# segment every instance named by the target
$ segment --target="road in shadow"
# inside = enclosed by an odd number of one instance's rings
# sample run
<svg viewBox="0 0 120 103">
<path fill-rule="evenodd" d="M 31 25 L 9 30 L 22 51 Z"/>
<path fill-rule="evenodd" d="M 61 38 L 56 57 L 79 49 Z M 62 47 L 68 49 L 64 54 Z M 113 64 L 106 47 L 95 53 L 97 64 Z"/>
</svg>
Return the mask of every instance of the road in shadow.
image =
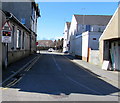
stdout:
<svg viewBox="0 0 120 103">
<path fill-rule="evenodd" d="M 120 90 L 117 88 L 106 82 L 105 81 L 98 78 L 99 76 L 89 71 L 89 72 L 82 69 L 78 66 L 66 59 L 61 55 L 55 54 L 42 54 L 41 58 L 38 61 L 28 72 L 26 72 L 22 79 L 15 85 L 10 88 L 20 89 L 19 91 L 35 93 L 40 93 L 56 95 L 62 95 L 60 94 L 70 95 L 71 93 L 89 95 L 94 95 L 103 96 L 110 95 L 113 93 L 115 93 L 120 92 Z"/>
</svg>

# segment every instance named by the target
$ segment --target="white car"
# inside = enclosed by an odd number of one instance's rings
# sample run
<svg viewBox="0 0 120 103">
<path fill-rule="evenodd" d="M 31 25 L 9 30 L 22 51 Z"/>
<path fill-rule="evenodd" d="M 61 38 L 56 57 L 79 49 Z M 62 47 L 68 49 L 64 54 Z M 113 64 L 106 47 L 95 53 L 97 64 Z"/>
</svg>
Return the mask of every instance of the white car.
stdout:
<svg viewBox="0 0 120 103">
<path fill-rule="evenodd" d="M 49 48 L 48 51 L 49 52 L 53 52 L 55 50 L 53 48 Z"/>
</svg>

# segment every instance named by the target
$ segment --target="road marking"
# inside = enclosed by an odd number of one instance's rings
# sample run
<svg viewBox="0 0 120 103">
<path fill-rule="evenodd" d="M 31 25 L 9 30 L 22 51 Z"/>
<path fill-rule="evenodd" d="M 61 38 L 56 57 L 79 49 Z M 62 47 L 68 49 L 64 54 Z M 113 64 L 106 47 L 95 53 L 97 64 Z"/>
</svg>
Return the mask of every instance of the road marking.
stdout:
<svg viewBox="0 0 120 103">
<path fill-rule="evenodd" d="M 112 83 L 113 81 L 112 86 L 114 82 L 115 83 L 118 85 L 119 83 L 119 81 L 113 80 L 109 78 L 105 77 L 100 74 L 98 75 L 100 76 L 97 76 L 98 74 L 92 71 L 91 72 L 87 70 L 90 70 L 86 68 L 71 60 L 67 57 L 63 55 L 63 57 L 70 61 L 76 65 L 77 65 L 82 69 L 87 72 L 93 76 L 106 81 L 107 82 L 111 84 L 111 81 Z M 114 86 L 118 88 L 118 86 L 114 85 Z"/>
<path fill-rule="evenodd" d="M 82 87 L 87 89 L 97 94 L 100 94 L 101 96 L 102 93 L 96 91 L 82 84 L 81 84 L 70 77 L 68 76 L 64 73 L 65 76 L 71 81 Z M 59 65 L 57 63 L 53 55 L 52 56 L 54 61 L 59 71 L 60 70 L 61 72 L 61 69 Z"/>
<path fill-rule="evenodd" d="M 15 79 L 6 86 L 4 87 L 8 87 L 14 83 L 17 79 Z"/>
<path fill-rule="evenodd" d="M 29 67 L 34 60 L 36 61 L 34 62 L 35 65 L 35 62 L 37 62 L 38 59 L 40 58 L 40 56 L 37 56 L 30 61 L 21 68 L 16 72 L 13 75 L 10 76 L 5 80 L 2 83 L 0 83 L 0 86 L 2 86 L 2 84 L 3 84 L 15 76 L 14 76 L 20 72 L 28 66 Z M 30 65 L 29 65 L 30 64 Z M 29 66 L 28 65 L 29 65 Z M 32 66 L 33 66 L 33 65 Z"/>
<path fill-rule="evenodd" d="M 66 75 L 67 78 L 78 85 L 91 91 L 97 94 L 100 94 L 101 96 L 102 93 L 96 91 L 90 88 L 85 85 L 81 84 L 70 77 Z"/>
<path fill-rule="evenodd" d="M 30 64 L 24 71 L 29 71 L 36 62 L 38 61 L 39 57 L 35 60 L 35 61 Z"/>
<path fill-rule="evenodd" d="M 6 86 L 4 87 L 8 89 L 9 88 L 13 86 L 17 83 L 23 78 L 21 76 L 18 80 L 16 79 L 10 83 Z"/>
<path fill-rule="evenodd" d="M 7 90 L 9 88 L 0 88 L 3 90 Z"/>
<path fill-rule="evenodd" d="M 55 65 L 56 65 L 58 70 L 61 71 L 62 70 L 60 66 L 58 65 L 53 55 L 52 54 L 53 61 L 54 59 Z"/>
</svg>

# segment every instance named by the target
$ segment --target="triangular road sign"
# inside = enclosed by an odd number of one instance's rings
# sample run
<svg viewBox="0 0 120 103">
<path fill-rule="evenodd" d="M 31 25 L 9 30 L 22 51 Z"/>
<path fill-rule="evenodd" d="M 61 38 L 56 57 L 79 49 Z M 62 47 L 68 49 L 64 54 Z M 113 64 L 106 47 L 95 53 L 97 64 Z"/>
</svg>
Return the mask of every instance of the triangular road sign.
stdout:
<svg viewBox="0 0 120 103">
<path fill-rule="evenodd" d="M 11 27 L 9 23 L 9 22 L 6 21 L 2 28 L 2 30 L 7 30 L 12 31 Z"/>
</svg>

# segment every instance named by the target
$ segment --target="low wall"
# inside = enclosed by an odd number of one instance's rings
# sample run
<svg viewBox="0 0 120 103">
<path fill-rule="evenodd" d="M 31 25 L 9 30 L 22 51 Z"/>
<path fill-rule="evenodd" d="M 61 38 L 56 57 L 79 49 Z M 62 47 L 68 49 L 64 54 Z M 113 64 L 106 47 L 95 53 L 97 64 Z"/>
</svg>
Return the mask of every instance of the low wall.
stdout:
<svg viewBox="0 0 120 103">
<path fill-rule="evenodd" d="M 9 51 L 8 56 L 8 65 L 15 62 L 16 61 L 17 61 L 29 55 L 30 53 L 30 51 L 21 50 L 19 51 Z"/>
<path fill-rule="evenodd" d="M 90 50 L 89 57 L 89 62 L 96 65 L 100 65 L 99 54 L 100 56 L 99 50 Z"/>
</svg>

